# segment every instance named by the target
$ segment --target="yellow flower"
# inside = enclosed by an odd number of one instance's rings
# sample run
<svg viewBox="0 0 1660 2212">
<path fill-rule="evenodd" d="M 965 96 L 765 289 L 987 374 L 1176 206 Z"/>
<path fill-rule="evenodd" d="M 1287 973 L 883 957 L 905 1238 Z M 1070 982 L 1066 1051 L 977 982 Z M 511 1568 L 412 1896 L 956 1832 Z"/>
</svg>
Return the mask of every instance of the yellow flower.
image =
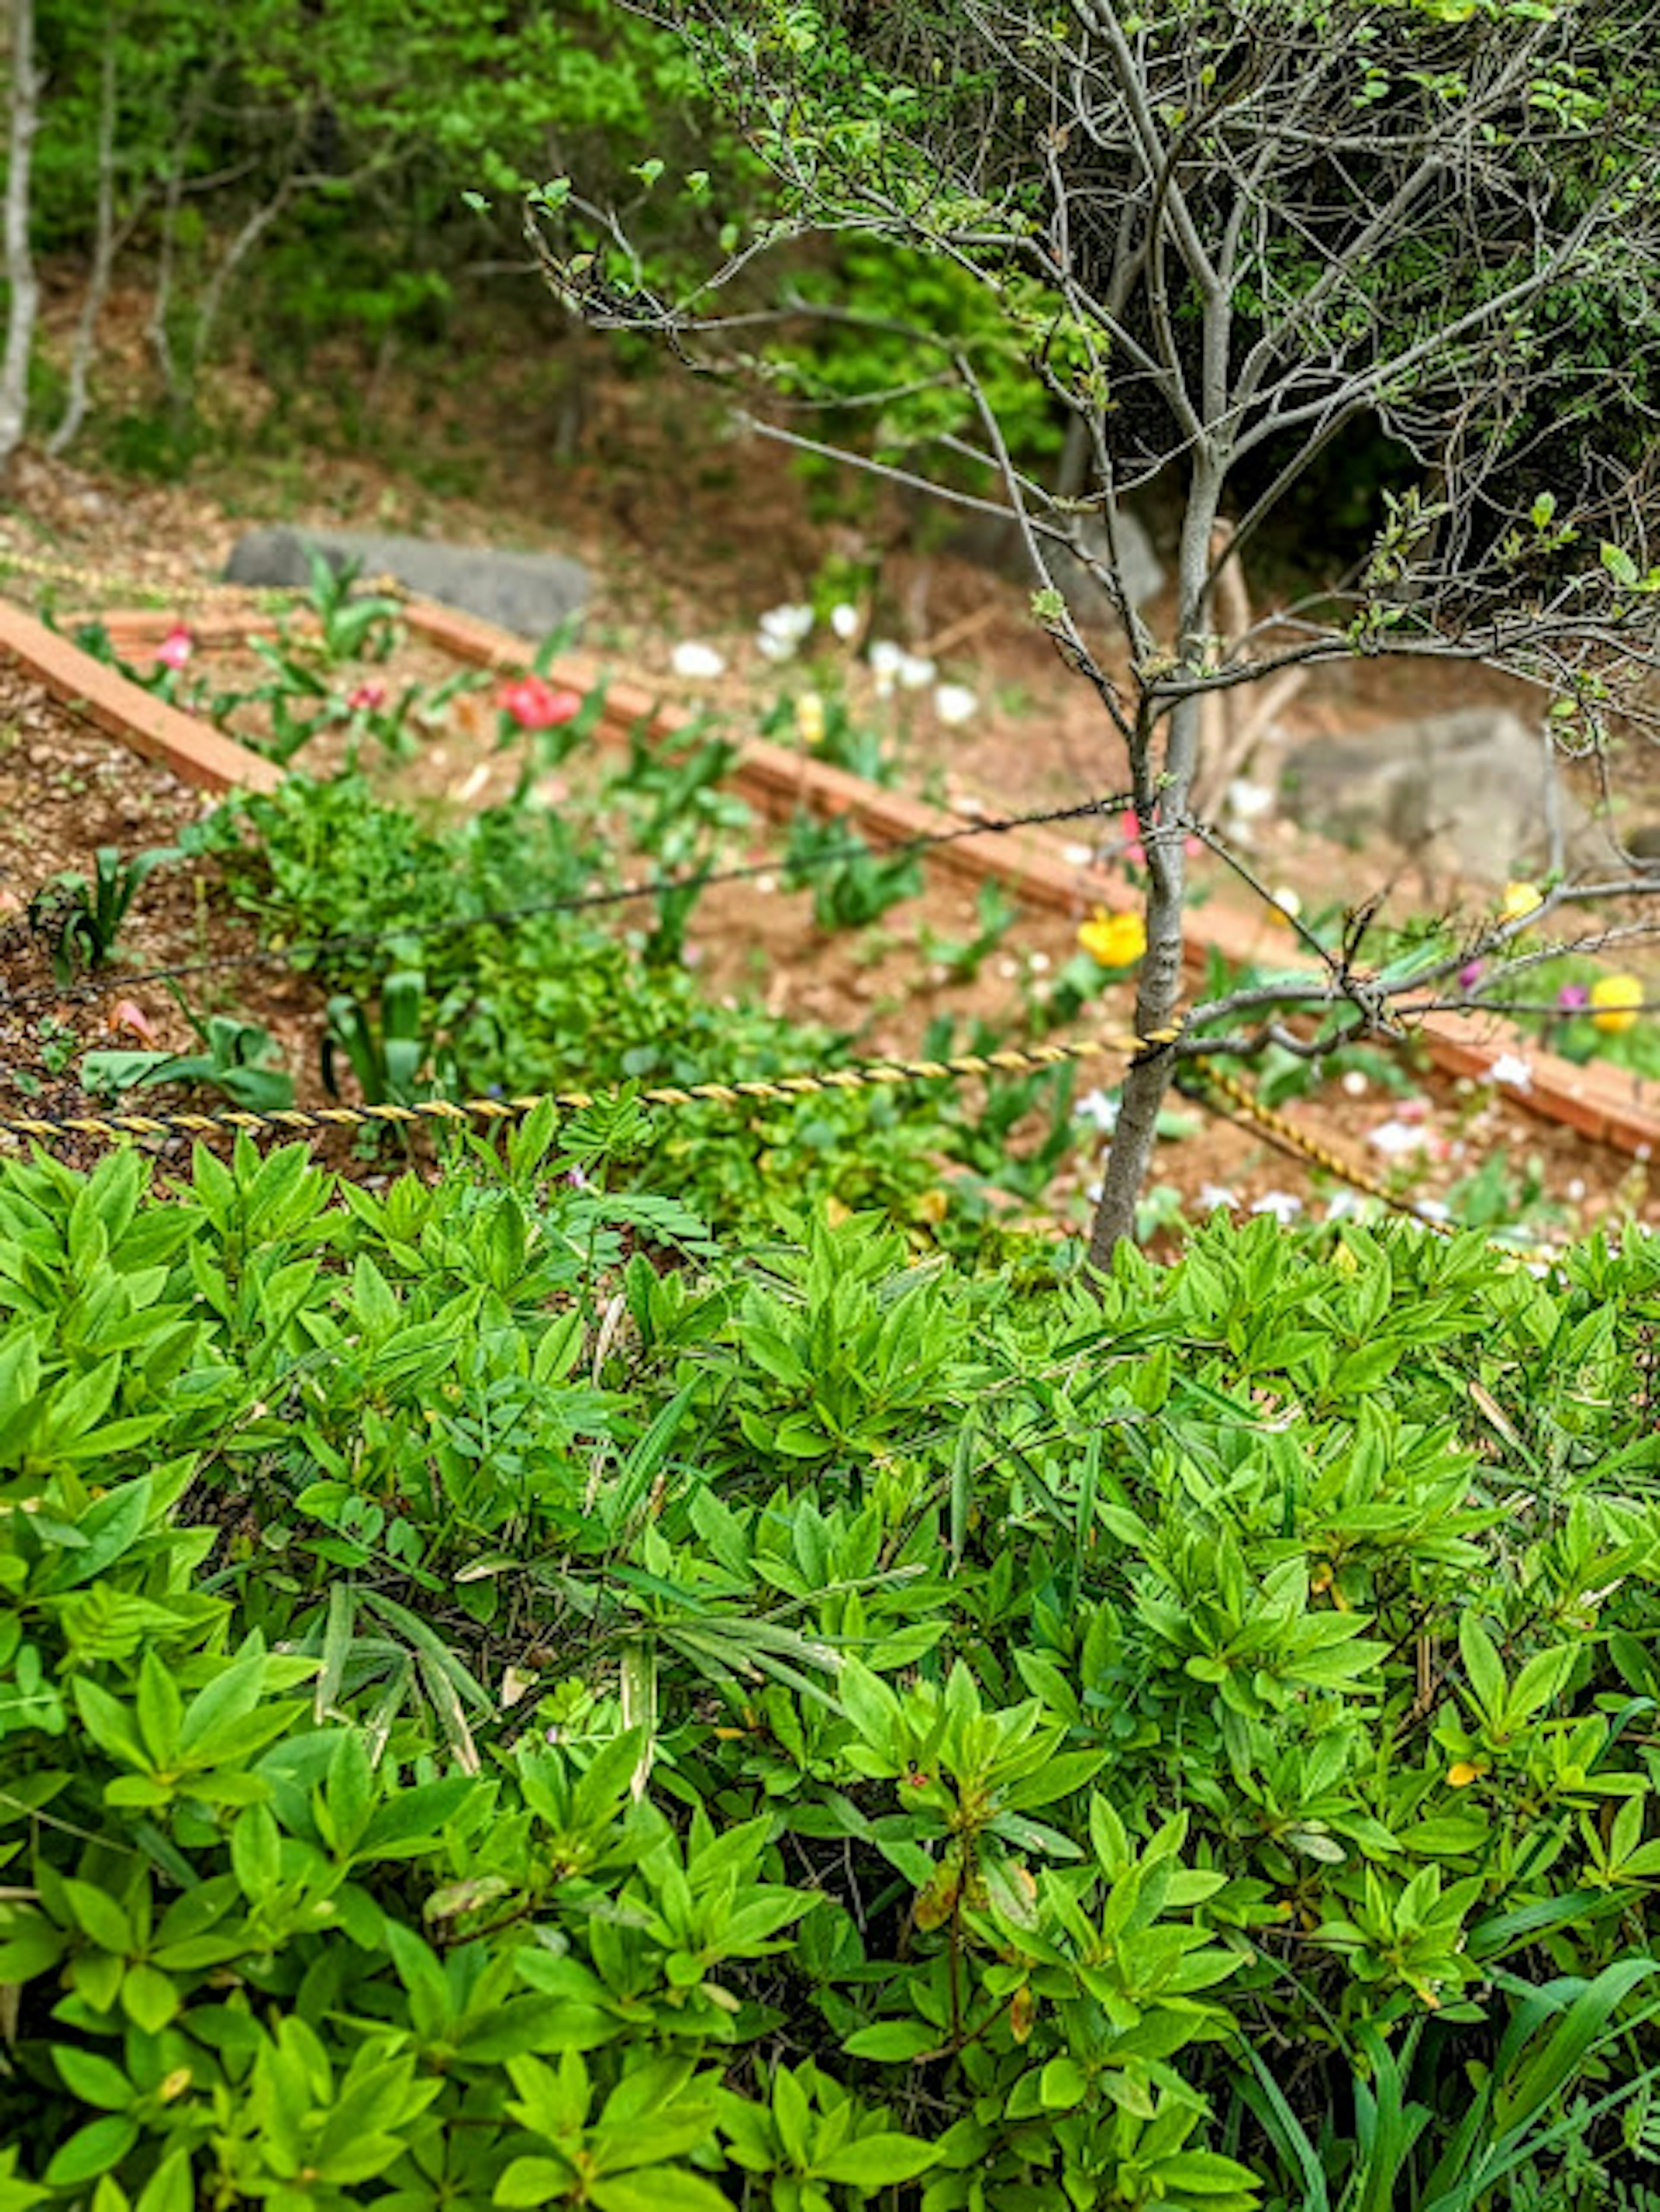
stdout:
<svg viewBox="0 0 1660 2212">
<path fill-rule="evenodd" d="M 1500 923 L 1508 924 L 1521 921 L 1544 904 L 1543 895 L 1535 884 L 1523 881 L 1512 881 L 1506 884 L 1499 911 Z"/>
<path fill-rule="evenodd" d="M 1446 1778 L 1450 1786 L 1456 1788 L 1467 1787 L 1479 1778 L 1480 1771 L 1476 1765 L 1466 1760 L 1459 1760 L 1453 1763 L 1449 1769 Z"/>
<path fill-rule="evenodd" d="M 1145 924 L 1140 915 L 1130 912 L 1111 913 L 1098 908 L 1090 920 L 1080 926 L 1076 938 L 1079 946 L 1104 969 L 1132 967 L 1146 952 L 1147 943 Z"/>
<path fill-rule="evenodd" d="M 1619 1034 L 1633 1028 L 1638 1019 L 1638 1012 L 1645 995 L 1640 978 L 1628 974 L 1617 974 L 1599 979 L 1590 988 L 1590 1000 L 1592 1025 L 1602 1033 Z"/>
<path fill-rule="evenodd" d="M 1273 902 L 1267 918 L 1273 926 L 1288 929 L 1302 915 L 1302 901 L 1295 890 L 1286 885 L 1274 888 L 1270 895 Z"/>
<path fill-rule="evenodd" d="M 803 743 L 810 748 L 818 745 L 824 738 L 825 724 L 825 708 L 822 696 L 810 690 L 802 695 L 797 702 L 795 716 L 798 732 Z"/>
</svg>

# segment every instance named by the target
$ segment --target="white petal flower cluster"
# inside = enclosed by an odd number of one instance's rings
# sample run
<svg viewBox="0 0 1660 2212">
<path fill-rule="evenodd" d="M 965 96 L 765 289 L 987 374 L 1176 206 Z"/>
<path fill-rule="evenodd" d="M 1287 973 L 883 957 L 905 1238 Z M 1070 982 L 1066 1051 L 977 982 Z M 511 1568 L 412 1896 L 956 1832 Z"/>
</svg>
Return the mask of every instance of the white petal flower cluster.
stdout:
<svg viewBox="0 0 1660 2212">
<path fill-rule="evenodd" d="M 813 609 L 808 605 L 787 603 L 767 610 L 758 618 L 757 644 L 758 650 L 766 659 L 777 663 L 791 660 L 814 626 Z"/>
</svg>

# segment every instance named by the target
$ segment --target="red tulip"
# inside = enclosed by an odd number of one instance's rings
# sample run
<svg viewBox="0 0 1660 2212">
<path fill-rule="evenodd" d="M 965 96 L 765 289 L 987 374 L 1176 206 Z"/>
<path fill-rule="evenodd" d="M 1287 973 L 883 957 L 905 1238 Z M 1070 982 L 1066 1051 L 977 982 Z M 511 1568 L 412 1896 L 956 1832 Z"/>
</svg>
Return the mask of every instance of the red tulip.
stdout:
<svg viewBox="0 0 1660 2212">
<path fill-rule="evenodd" d="M 575 718 L 583 705 L 582 696 L 572 690 L 556 688 L 533 672 L 502 687 L 496 700 L 501 710 L 522 729 L 536 731 L 560 726 Z"/>
</svg>

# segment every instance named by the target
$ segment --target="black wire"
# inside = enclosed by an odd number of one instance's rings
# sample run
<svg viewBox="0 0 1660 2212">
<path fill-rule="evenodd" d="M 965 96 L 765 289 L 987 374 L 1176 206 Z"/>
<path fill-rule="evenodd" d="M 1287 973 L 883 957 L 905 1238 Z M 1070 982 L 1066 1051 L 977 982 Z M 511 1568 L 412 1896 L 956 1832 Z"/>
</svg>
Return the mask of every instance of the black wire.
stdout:
<svg viewBox="0 0 1660 2212">
<path fill-rule="evenodd" d="M 796 859 L 778 857 L 717 871 L 697 870 L 648 879 L 611 890 L 573 895 L 375 933 L 345 933 L 251 951 L 227 953 L 148 970 L 0 995 L 0 1012 L 10 1012 L 34 1005 L 96 999 L 154 983 L 265 965 L 298 969 L 301 961 L 338 951 L 363 951 L 408 939 L 458 933 L 474 928 L 501 927 L 538 915 L 589 911 L 672 893 L 775 875 L 798 878 L 848 859 L 890 857 L 917 853 L 971 838 L 1121 812 L 1134 803 L 1134 793 L 1113 793 L 1063 807 L 988 820 L 874 846 L 860 838 Z"/>
</svg>

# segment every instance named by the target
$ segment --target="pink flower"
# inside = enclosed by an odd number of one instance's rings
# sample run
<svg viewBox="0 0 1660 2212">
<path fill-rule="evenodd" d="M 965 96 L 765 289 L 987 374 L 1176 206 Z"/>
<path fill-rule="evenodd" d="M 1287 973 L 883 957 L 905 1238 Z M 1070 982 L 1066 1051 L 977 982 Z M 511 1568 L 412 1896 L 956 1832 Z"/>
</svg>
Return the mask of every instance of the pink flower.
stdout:
<svg viewBox="0 0 1660 2212">
<path fill-rule="evenodd" d="M 1480 959 L 1469 961 L 1458 973 L 1457 981 L 1460 988 L 1467 991 L 1474 989 L 1483 974 L 1484 964 Z"/>
<path fill-rule="evenodd" d="M 1562 986 L 1558 994 L 1557 1005 L 1560 1011 L 1566 1012 L 1575 1012 L 1584 1009 L 1590 1003 L 1590 992 L 1584 985 L 1571 983 Z"/>
<path fill-rule="evenodd" d="M 1140 841 L 1140 826 L 1136 814 L 1133 810 L 1125 811 L 1121 817 L 1121 834 L 1124 857 L 1134 866 L 1144 866 L 1146 861 L 1145 849 Z M 1189 858 L 1195 857 L 1203 850 L 1202 842 L 1197 836 L 1189 836 L 1184 840 L 1184 852 Z"/>
<path fill-rule="evenodd" d="M 130 999 L 118 1001 L 107 1018 L 109 1030 L 118 1033 L 126 1031 L 137 1036 L 148 1046 L 155 1048 L 160 1042 L 153 1025 L 144 1011 Z"/>
<path fill-rule="evenodd" d="M 160 665 L 174 671 L 182 670 L 192 658 L 195 648 L 193 637 L 186 627 L 177 623 L 155 650 L 155 660 Z"/>
<path fill-rule="evenodd" d="M 349 696 L 346 705 L 352 713 L 373 713 L 381 708 L 386 702 L 386 690 L 384 684 L 370 681 L 360 684 Z"/>
<path fill-rule="evenodd" d="M 574 719 L 582 708 L 582 696 L 571 690 L 556 688 L 541 677 L 530 673 L 503 687 L 496 699 L 501 710 L 522 729 L 536 731 L 560 726 Z"/>
</svg>

